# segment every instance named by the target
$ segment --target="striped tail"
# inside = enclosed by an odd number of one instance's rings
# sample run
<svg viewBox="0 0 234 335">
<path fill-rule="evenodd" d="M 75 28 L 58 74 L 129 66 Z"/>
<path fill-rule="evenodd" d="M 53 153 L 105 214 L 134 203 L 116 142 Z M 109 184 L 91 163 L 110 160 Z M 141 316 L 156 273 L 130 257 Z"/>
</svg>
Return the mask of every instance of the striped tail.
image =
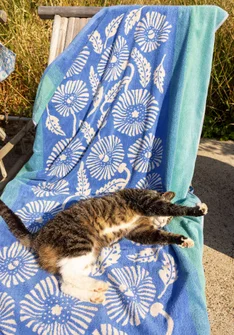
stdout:
<svg viewBox="0 0 234 335">
<path fill-rule="evenodd" d="M 29 247 L 31 246 L 32 234 L 28 231 L 19 217 L 1 200 L 0 201 L 0 214 L 7 224 L 10 230 L 14 235 L 24 246 Z"/>
</svg>

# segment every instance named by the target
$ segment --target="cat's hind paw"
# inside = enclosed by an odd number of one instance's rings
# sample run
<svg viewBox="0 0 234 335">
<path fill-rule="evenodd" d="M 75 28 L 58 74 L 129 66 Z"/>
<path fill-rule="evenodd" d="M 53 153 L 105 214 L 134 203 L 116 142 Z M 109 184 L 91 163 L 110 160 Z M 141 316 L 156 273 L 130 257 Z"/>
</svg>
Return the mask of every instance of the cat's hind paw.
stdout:
<svg viewBox="0 0 234 335">
<path fill-rule="evenodd" d="M 182 237 L 181 240 L 181 244 L 179 244 L 179 247 L 184 248 L 192 248 L 194 245 L 194 241 L 191 239 L 187 237 Z"/>
<path fill-rule="evenodd" d="M 90 302 L 97 304 L 101 304 L 105 302 L 105 293 L 103 292 L 93 292 L 91 297 L 90 298 Z"/>
<path fill-rule="evenodd" d="M 202 215 L 206 215 L 208 212 L 208 208 L 206 204 L 204 203 L 198 203 L 197 206 L 198 206 L 200 211 L 202 214 Z"/>
</svg>

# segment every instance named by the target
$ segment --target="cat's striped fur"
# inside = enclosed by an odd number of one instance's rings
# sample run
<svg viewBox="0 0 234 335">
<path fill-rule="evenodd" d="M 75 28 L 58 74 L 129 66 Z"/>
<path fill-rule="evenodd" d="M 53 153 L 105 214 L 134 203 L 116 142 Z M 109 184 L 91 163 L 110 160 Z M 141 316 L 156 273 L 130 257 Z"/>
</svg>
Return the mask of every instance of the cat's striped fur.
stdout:
<svg viewBox="0 0 234 335">
<path fill-rule="evenodd" d="M 99 303 L 104 300 L 104 294 L 108 287 L 106 283 L 89 278 L 88 274 L 101 249 L 124 237 L 143 244 L 176 244 L 182 247 L 193 247 L 193 241 L 187 237 L 159 230 L 158 226 L 167 224 L 173 216 L 200 216 L 207 213 L 207 207 L 204 203 L 193 207 L 178 206 L 169 201 L 175 196 L 173 192 L 160 193 L 150 190 L 125 189 L 106 196 L 82 200 L 58 214 L 36 233 L 32 234 L 27 230 L 21 220 L 0 200 L 0 214 L 5 220 L 13 234 L 26 246 L 32 247 L 38 255 L 38 261 L 42 268 L 52 273 L 60 273 L 63 281 L 61 288 L 65 292 L 83 300 Z"/>
</svg>

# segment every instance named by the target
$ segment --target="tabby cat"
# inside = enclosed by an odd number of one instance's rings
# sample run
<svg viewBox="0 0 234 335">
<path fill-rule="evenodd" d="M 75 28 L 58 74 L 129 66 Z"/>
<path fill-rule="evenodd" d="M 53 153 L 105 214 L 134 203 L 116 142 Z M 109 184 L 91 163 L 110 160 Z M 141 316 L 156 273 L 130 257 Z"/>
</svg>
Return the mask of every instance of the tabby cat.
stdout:
<svg viewBox="0 0 234 335">
<path fill-rule="evenodd" d="M 95 263 L 101 249 L 124 237 L 138 243 L 147 244 L 158 244 L 162 245 L 173 244 L 187 248 L 191 247 L 195 244 L 190 238 L 158 229 L 170 222 L 172 216 L 201 216 L 207 214 L 207 206 L 203 204 L 198 204 L 194 207 L 181 206 L 170 202 L 175 195 L 173 192 L 160 193 L 152 190 L 124 189 L 106 196 L 82 200 L 58 214 L 36 233 L 32 234 L 27 230 L 21 220 L 0 200 L 0 214 L 8 225 L 10 230 L 22 244 L 33 249 L 37 253 L 40 266 L 44 269 L 54 274 L 58 273 L 62 276 L 61 291 L 85 301 L 96 303 L 102 303 L 105 298 L 105 293 L 109 285 L 105 282 L 88 277 L 92 267 Z"/>
</svg>

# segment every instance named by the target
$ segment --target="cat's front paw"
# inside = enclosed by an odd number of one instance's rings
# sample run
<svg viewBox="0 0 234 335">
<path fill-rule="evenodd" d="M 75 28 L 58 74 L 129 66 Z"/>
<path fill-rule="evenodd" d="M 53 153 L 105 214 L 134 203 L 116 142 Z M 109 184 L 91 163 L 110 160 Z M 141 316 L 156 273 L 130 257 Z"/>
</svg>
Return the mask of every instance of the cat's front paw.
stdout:
<svg viewBox="0 0 234 335">
<path fill-rule="evenodd" d="M 198 203 L 197 206 L 201 214 L 202 215 L 206 215 L 208 212 L 208 208 L 206 204 L 204 203 Z"/>
<path fill-rule="evenodd" d="M 194 241 L 191 239 L 187 237 L 181 237 L 181 244 L 180 242 L 179 247 L 184 248 L 192 248 L 194 245 Z"/>
</svg>

